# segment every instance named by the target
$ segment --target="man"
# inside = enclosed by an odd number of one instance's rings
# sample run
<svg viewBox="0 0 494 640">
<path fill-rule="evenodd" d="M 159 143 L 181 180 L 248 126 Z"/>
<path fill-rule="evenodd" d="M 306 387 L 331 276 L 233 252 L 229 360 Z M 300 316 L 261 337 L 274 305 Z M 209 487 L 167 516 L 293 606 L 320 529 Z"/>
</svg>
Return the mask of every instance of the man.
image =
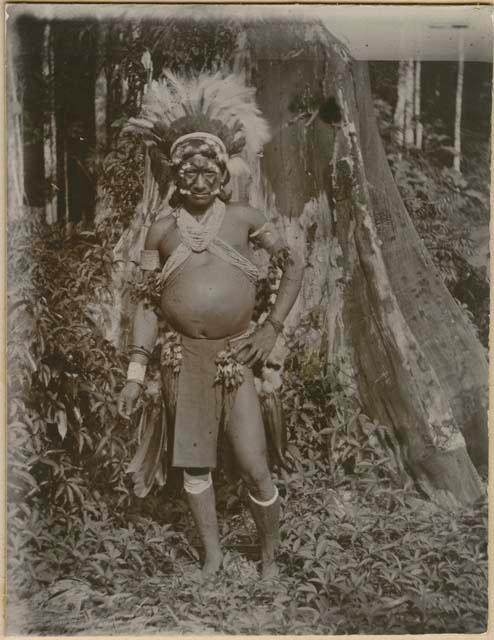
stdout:
<svg viewBox="0 0 494 640">
<path fill-rule="evenodd" d="M 161 131 L 160 151 L 168 160 L 177 189 L 171 198 L 173 213 L 158 220 L 149 228 L 140 266 L 148 275 L 135 317 L 128 379 L 119 399 L 119 412 L 126 417 L 130 416 L 142 391 L 145 367 L 158 337 L 158 320 L 160 316 L 172 330 L 162 350 L 162 383 L 169 444 L 164 433 L 149 437 L 132 469 L 148 484 L 159 471 L 159 461 L 166 447 L 172 466 L 184 468 L 184 488 L 206 552 L 202 574 L 207 577 L 219 570 L 222 560 L 211 471 L 217 464 L 218 439 L 228 438 L 241 475 L 248 487 L 252 514 L 260 537 L 263 577 L 270 578 L 277 574 L 275 558 L 279 521 L 279 498 L 268 468 L 265 432 L 251 367 L 258 362 L 266 362 L 300 289 L 303 272 L 303 260 L 295 251 L 291 252 L 261 212 L 245 204 L 230 202 L 225 187 L 229 180 L 230 149 L 239 150 L 239 142 L 249 143 L 249 130 L 266 128 L 248 89 L 233 76 L 224 79 L 213 75 L 216 90 L 208 101 L 201 97 L 208 92 L 188 85 L 186 93 L 175 77 L 168 75 L 161 96 L 187 94 L 187 108 L 174 129 L 182 135 L 169 134 L 178 119 L 167 118 L 168 127 L 163 127 L 163 113 L 158 121 L 156 96 L 151 96 L 154 131 Z M 257 269 L 248 257 L 252 240 L 269 251 L 284 268 L 276 301 L 263 324 L 250 330 L 256 296 Z M 207 77 L 201 76 L 195 83 L 209 86 Z"/>
</svg>

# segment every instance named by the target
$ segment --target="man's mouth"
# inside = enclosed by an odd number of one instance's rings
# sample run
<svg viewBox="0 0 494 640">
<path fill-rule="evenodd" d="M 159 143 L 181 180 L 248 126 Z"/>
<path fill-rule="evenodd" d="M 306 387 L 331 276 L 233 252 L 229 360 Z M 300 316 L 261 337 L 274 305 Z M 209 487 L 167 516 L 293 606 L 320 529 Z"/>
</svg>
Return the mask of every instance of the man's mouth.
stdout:
<svg viewBox="0 0 494 640">
<path fill-rule="evenodd" d="M 198 199 L 207 199 L 211 197 L 211 194 L 209 193 L 196 193 L 192 192 L 191 195 L 193 198 Z"/>
</svg>

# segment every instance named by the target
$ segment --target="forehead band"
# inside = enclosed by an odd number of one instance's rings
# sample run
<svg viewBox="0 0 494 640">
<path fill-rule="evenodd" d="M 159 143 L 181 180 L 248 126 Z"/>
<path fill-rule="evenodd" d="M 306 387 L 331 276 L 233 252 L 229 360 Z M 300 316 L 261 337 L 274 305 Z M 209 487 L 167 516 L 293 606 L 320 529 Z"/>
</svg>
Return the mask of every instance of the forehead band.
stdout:
<svg viewBox="0 0 494 640">
<path fill-rule="evenodd" d="M 170 150 L 170 158 L 173 164 L 179 164 L 182 159 L 182 155 L 181 151 L 183 146 L 188 142 L 196 140 L 202 142 L 204 142 L 214 149 L 219 159 L 225 161 L 229 158 L 225 146 L 221 139 L 214 135 L 206 132 L 192 132 L 179 137 L 173 144 Z"/>
</svg>

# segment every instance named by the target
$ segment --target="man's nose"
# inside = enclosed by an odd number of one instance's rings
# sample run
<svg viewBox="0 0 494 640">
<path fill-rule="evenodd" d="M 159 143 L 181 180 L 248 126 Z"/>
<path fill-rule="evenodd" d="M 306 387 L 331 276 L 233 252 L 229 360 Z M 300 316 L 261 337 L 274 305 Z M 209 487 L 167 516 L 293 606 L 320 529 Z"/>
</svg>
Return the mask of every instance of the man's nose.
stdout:
<svg viewBox="0 0 494 640">
<path fill-rule="evenodd" d="M 204 190 L 208 187 L 207 186 L 205 179 L 202 173 L 198 173 L 197 177 L 195 181 L 195 189 L 198 190 Z"/>
</svg>

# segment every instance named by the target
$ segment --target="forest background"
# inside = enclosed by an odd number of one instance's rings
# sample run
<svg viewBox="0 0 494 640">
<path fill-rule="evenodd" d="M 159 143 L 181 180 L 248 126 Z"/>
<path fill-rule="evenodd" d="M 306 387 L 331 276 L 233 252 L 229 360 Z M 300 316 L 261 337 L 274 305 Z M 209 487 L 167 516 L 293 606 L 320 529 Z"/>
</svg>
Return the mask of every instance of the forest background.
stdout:
<svg viewBox="0 0 494 640">
<path fill-rule="evenodd" d="M 278 470 L 277 478 L 284 504 L 281 552 L 282 578 L 276 588 L 257 581 L 255 535 L 243 505 L 241 485 L 221 477 L 217 479 L 223 543 L 227 548 L 224 575 L 206 591 L 196 584 L 197 541 L 182 498 L 175 490 L 157 490 L 143 501 L 134 498 L 125 470 L 135 448 L 135 426 L 119 420 L 114 403 L 126 369 L 126 354 L 106 338 L 94 302 L 95 294 L 111 287 L 112 249 L 130 223 L 143 196 L 144 150 L 136 139 L 119 135 L 122 120 L 137 114 L 146 83 L 163 68 L 195 70 L 220 64 L 237 35 L 230 24 L 129 23 L 120 24 L 85 21 L 44 22 L 26 17 L 10 32 L 12 51 L 9 69 L 9 377 L 8 614 L 9 632 L 47 634 L 82 633 L 413 633 L 480 632 L 485 630 L 487 606 L 487 507 L 483 496 L 469 505 L 440 505 L 429 499 L 407 473 L 389 426 L 365 412 L 355 384 L 338 362 L 321 363 L 307 347 L 306 335 L 319 327 L 311 312 L 286 337 L 290 355 L 283 365 L 283 400 L 289 432 L 292 472 Z M 423 61 L 370 63 L 374 105 L 386 154 L 410 218 L 443 281 L 460 306 L 466 322 L 487 351 L 489 314 L 488 250 L 491 64 Z"/>
</svg>

